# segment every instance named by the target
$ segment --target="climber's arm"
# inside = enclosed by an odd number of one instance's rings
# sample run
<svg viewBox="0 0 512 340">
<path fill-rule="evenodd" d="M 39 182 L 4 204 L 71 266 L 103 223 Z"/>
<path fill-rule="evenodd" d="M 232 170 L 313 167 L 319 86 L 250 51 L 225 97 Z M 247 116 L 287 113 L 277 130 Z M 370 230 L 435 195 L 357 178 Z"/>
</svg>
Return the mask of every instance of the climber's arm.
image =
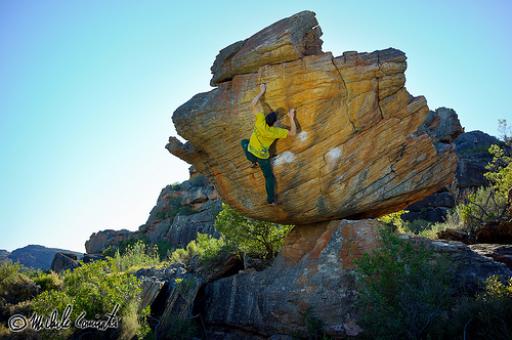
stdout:
<svg viewBox="0 0 512 340">
<path fill-rule="evenodd" d="M 261 97 L 264 93 L 266 89 L 266 85 L 265 84 L 261 84 L 260 87 L 260 92 L 254 98 L 251 103 L 251 107 L 254 113 L 258 113 L 262 111 L 259 107 L 258 104 L 259 101 Z"/>
<path fill-rule="evenodd" d="M 290 121 L 291 127 L 288 135 L 291 136 L 295 136 L 296 134 L 296 129 L 297 131 L 295 120 L 295 109 L 293 108 L 291 108 L 288 113 L 288 114 Z"/>
</svg>

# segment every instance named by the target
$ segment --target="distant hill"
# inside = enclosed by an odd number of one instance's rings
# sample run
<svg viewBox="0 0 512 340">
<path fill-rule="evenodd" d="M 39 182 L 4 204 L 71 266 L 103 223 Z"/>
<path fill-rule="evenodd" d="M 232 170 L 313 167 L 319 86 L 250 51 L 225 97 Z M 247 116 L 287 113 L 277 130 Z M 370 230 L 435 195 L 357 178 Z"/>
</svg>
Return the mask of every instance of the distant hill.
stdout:
<svg viewBox="0 0 512 340">
<path fill-rule="evenodd" d="M 51 266 L 52 261 L 54 257 L 57 252 L 69 253 L 74 254 L 80 258 L 84 255 L 81 253 L 62 249 L 52 248 L 48 248 L 43 246 L 37 245 L 29 245 L 22 248 L 17 249 L 10 253 L 4 250 L 0 250 L 0 261 L 5 258 L 4 254 L 7 253 L 6 257 L 14 262 L 17 262 L 27 267 L 35 268 L 36 269 L 49 270 Z"/>
</svg>

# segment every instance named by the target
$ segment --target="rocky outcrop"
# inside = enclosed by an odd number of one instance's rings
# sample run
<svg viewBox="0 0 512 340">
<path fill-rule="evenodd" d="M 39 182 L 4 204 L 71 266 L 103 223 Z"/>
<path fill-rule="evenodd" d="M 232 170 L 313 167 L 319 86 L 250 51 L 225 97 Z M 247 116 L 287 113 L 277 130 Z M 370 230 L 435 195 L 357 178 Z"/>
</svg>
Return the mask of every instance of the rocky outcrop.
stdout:
<svg viewBox="0 0 512 340">
<path fill-rule="evenodd" d="M 340 335 L 345 333 L 345 324 L 351 324 L 354 313 L 355 285 L 351 270 L 354 266 L 354 260 L 377 245 L 377 229 L 380 223 L 365 220 L 355 221 L 342 220 L 297 227 L 292 230 L 281 253 L 276 259 L 271 267 L 263 271 L 249 271 L 215 281 L 205 287 L 204 309 L 205 319 L 209 325 L 235 328 L 265 336 L 276 334 L 307 334 L 304 318 L 308 312 L 324 322 L 327 334 Z"/>
<path fill-rule="evenodd" d="M 416 203 L 404 208 L 409 212 L 402 215 L 402 219 L 409 221 L 421 219 L 432 222 L 441 222 L 445 220 L 447 212 L 454 207 L 459 200 L 463 198 L 465 193 L 478 187 L 489 185 L 483 174 L 487 171 L 484 167 L 493 159 L 488 150 L 491 145 L 496 144 L 508 150 L 505 144 L 496 138 L 480 131 L 472 131 L 463 133 L 454 140 L 456 155 L 457 153 L 457 164 L 456 179 L 452 185 L 448 186 Z M 452 131 L 458 131 L 456 114 L 452 109 L 441 108 L 435 111 L 445 116 L 446 125 L 439 128 L 441 135 L 453 136 Z"/>
<path fill-rule="evenodd" d="M 235 274 L 242 268 L 242 262 L 239 256 L 228 254 L 212 263 L 202 264 L 197 258 L 191 259 L 190 263 L 172 263 L 169 267 L 162 269 L 156 269 L 152 268 L 139 270 L 136 274 L 141 280 L 143 284 L 143 290 L 141 295 L 142 301 L 141 308 L 147 305 L 151 305 L 151 322 L 158 339 L 174 339 L 182 322 L 187 322 L 198 317 L 198 296 L 202 294 L 203 285 L 218 278 Z"/>
<path fill-rule="evenodd" d="M 106 259 L 106 257 L 100 254 L 84 254 L 83 259 L 82 259 L 84 263 L 88 263 L 100 260 L 102 260 Z"/>
<path fill-rule="evenodd" d="M 75 268 L 79 267 L 80 265 L 78 257 L 74 254 L 64 253 L 58 252 L 60 253 L 56 253 L 52 262 L 51 267 L 50 269 L 58 273 L 62 272 L 66 270 L 72 270 Z"/>
<path fill-rule="evenodd" d="M 197 302 L 202 308 L 203 317 L 210 331 L 221 329 L 241 330 L 262 337 L 268 337 L 274 334 L 285 334 L 299 336 L 307 336 L 307 328 L 304 319 L 307 314 L 324 322 L 324 333 L 333 336 L 357 335 L 357 315 L 353 305 L 357 295 L 354 278 L 354 260 L 378 246 L 377 230 L 379 223 L 374 220 L 343 220 L 319 224 L 315 226 L 297 226 L 291 232 L 282 251 L 271 267 L 262 271 L 246 271 L 214 281 L 206 285 L 203 296 Z M 473 292 L 481 288 L 485 279 L 491 275 L 499 275 L 504 278 L 510 277 L 512 273 L 504 264 L 482 255 L 460 242 L 433 241 L 404 235 L 403 238 L 423 243 L 432 249 L 435 253 L 444 255 L 454 263 L 453 269 L 456 285 L 462 292 Z"/>
<path fill-rule="evenodd" d="M 242 42 L 236 43 L 221 51 L 214 64 L 212 84 L 219 86 L 209 92 L 197 94 L 173 113 L 173 121 L 177 131 L 188 142 L 184 144 L 172 136 L 167 147 L 170 152 L 195 166 L 197 170 L 211 178 L 223 200 L 247 216 L 280 223 L 303 224 L 346 218 L 374 217 L 406 207 L 452 182 L 457 160 L 451 142 L 458 132 L 456 123 L 443 123 L 447 116 L 441 113 L 432 118 L 424 97 L 412 97 L 405 88 L 406 56 L 401 50 L 389 49 L 367 53 L 347 52 L 337 57 L 321 51 L 320 31 L 314 13 L 305 11 L 275 23 Z M 264 102 L 279 114 L 279 124 L 287 124 L 284 111 L 292 107 L 296 108 L 296 117 L 300 130 L 297 137 L 278 141 L 275 146 L 276 156 L 272 157 L 280 208 L 266 205 L 264 180 L 260 170 L 250 168 L 240 146 L 240 140 L 250 136 L 255 121 L 249 105 L 262 82 L 268 84 Z M 438 130 L 448 125 L 454 129 Z"/>
<path fill-rule="evenodd" d="M 60 253 L 72 254 L 80 259 L 83 255 L 82 253 L 66 250 L 55 248 L 47 248 L 43 246 L 37 245 L 30 245 L 25 247 L 14 250 L 9 256 L 9 259 L 13 261 L 13 262 L 17 262 L 27 267 L 45 270 L 50 270 L 52 262 L 55 256 L 55 254 Z"/>
<path fill-rule="evenodd" d="M 0 249 L 0 262 L 8 260 L 8 258 L 10 254 L 11 253 L 6 250 Z"/>
<path fill-rule="evenodd" d="M 93 233 L 90 237 L 85 243 L 85 248 L 87 253 L 100 253 L 108 247 L 110 246 L 114 247 L 118 246 L 124 241 L 129 240 L 132 236 L 133 232 L 125 229 L 119 230 L 108 229 Z"/>
<path fill-rule="evenodd" d="M 473 251 L 481 255 L 486 257 L 491 258 L 496 261 L 505 264 L 508 268 L 512 270 L 512 244 L 475 244 L 473 245 L 469 245 L 469 248 Z"/>
<path fill-rule="evenodd" d="M 137 231 L 119 230 L 105 230 L 93 233 L 85 245 L 87 253 L 100 253 L 108 247 L 115 248 L 130 240 L 139 239 L 152 243 L 167 242 L 171 249 L 183 247 L 196 238 L 197 233 L 205 233 L 218 236 L 218 232 L 214 228 L 215 217 L 221 209 L 221 202 L 213 185 L 209 183 L 206 177 L 198 173 L 192 166 L 190 172 L 190 179 L 178 184 L 169 185 L 162 189 L 155 206 L 151 211 L 145 224 L 141 225 Z"/>
<path fill-rule="evenodd" d="M 479 228 L 476 232 L 475 238 L 477 243 L 489 243 L 508 244 L 512 244 L 512 221 L 494 221 L 486 223 Z"/>
</svg>

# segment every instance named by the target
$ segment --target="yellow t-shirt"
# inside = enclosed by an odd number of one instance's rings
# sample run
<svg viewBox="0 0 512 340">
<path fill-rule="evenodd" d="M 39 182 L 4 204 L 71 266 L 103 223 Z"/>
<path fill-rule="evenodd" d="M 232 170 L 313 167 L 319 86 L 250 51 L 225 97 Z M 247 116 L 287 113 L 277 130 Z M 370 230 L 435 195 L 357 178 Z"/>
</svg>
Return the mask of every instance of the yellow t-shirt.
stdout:
<svg viewBox="0 0 512 340">
<path fill-rule="evenodd" d="M 288 135 L 288 130 L 286 129 L 275 127 L 271 127 L 267 125 L 265 119 L 265 115 L 261 112 L 256 114 L 256 120 L 254 130 L 251 136 L 248 147 L 248 151 L 258 158 L 263 159 L 268 159 L 270 156 L 269 149 L 274 140 L 280 138 L 286 138 Z"/>
</svg>

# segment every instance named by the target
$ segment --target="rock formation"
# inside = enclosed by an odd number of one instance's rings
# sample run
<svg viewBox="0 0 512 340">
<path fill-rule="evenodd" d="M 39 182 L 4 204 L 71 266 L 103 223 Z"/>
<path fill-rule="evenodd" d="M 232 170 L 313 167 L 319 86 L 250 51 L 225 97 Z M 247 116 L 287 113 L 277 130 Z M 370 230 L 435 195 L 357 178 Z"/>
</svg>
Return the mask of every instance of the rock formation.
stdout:
<svg viewBox="0 0 512 340">
<path fill-rule="evenodd" d="M 212 68 L 213 76 L 211 84 L 217 87 L 209 92 L 197 94 L 173 113 L 173 121 L 177 132 L 188 141 L 184 144 L 174 137 L 170 137 L 167 150 L 195 166 L 197 170 L 211 178 L 223 200 L 247 216 L 280 223 L 305 224 L 338 219 L 374 217 L 403 208 L 451 183 L 455 172 L 456 159 L 452 142 L 459 132 L 459 123 L 445 124 L 446 114 L 430 114 L 425 98 L 411 96 L 405 88 L 406 57 L 404 53 L 392 48 L 368 53 L 346 52 L 337 57 L 321 50 L 320 29 L 313 12 L 305 11 L 282 20 L 262 30 L 246 40 L 235 43 L 220 51 Z M 294 106 L 300 133 L 296 137 L 277 141 L 272 162 L 277 182 L 279 209 L 265 203 L 264 180 L 259 169 L 251 169 L 240 147 L 240 140 L 250 136 L 255 121 L 249 106 L 261 83 L 268 84 L 264 102 L 279 114 L 281 124 L 287 124 L 284 112 Z M 452 128 L 440 131 L 440 126 Z"/>
<path fill-rule="evenodd" d="M 261 272 L 251 271 L 228 277 L 207 284 L 201 303 L 205 321 L 213 328 L 240 330 L 266 338 L 274 334 L 307 334 L 304 317 L 309 313 L 324 323 L 323 331 L 333 337 L 351 335 L 357 335 L 357 312 L 354 304 L 357 293 L 352 271 L 354 267 L 353 260 L 375 248 L 375 229 L 379 224 L 374 220 L 345 221 L 325 223 L 292 234 L 282 252 L 271 267 Z M 455 263 L 454 270 L 455 281 L 460 291 L 473 292 L 482 287 L 485 279 L 491 275 L 499 275 L 504 278 L 509 278 L 512 272 L 502 261 L 478 254 L 462 243 L 445 241 L 434 241 L 418 238 L 417 241 L 426 243 L 436 254 L 442 254 Z"/>
<path fill-rule="evenodd" d="M 510 152 L 511 150 L 500 140 L 483 132 L 477 130 L 463 133 L 454 140 L 457 162 L 456 180 L 452 184 L 429 196 L 405 208 L 409 212 L 402 215 L 402 219 L 410 221 L 420 219 L 432 222 L 439 222 L 444 221 L 448 210 L 455 207 L 456 203 L 463 198 L 466 193 L 479 187 L 489 185 L 483 174 L 487 171 L 484 167 L 492 160 L 492 156 L 488 151 L 489 147 L 494 144 L 501 146 Z M 439 128 L 446 135 L 450 135 L 449 131 L 457 130 L 455 119 L 449 118 L 444 121 L 448 124 Z M 440 108 L 435 111 L 447 117 L 456 117 L 456 113 L 452 109 Z"/>
<path fill-rule="evenodd" d="M 167 242 L 171 249 L 185 247 L 191 240 L 195 239 L 198 232 L 219 236 L 214 227 L 215 217 L 221 209 L 221 202 L 215 189 L 205 176 L 198 173 L 192 166 L 190 172 L 190 179 L 179 184 L 169 185 L 162 189 L 155 206 L 151 211 L 145 224 L 141 225 L 137 231 L 107 229 L 92 234 L 85 244 L 86 251 L 90 254 L 100 253 L 108 247 L 115 248 L 128 241 L 136 239 L 141 239 L 152 243 Z"/>
<path fill-rule="evenodd" d="M 59 273 L 69 269 L 69 270 L 73 270 L 75 268 L 79 267 L 80 265 L 78 257 L 74 254 L 64 253 L 60 252 L 56 253 L 52 261 L 51 267 L 50 269 L 55 272 Z"/>
<path fill-rule="evenodd" d="M 11 253 L 6 250 L 0 249 L 0 262 L 5 261 L 7 261 L 9 257 L 10 254 Z"/>
<path fill-rule="evenodd" d="M 44 270 L 50 270 L 52 262 L 55 256 L 55 254 L 60 253 L 72 254 L 80 259 L 83 255 L 82 253 L 66 250 L 55 248 L 48 248 L 43 246 L 37 245 L 29 245 L 23 248 L 19 248 L 10 253 L 8 257 L 11 261 L 19 263 L 27 267 Z"/>
<path fill-rule="evenodd" d="M 333 337 L 359 334 L 361 330 L 357 325 L 357 312 L 354 304 L 357 294 L 353 271 L 355 264 L 354 260 L 378 246 L 376 235 L 380 224 L 375 220 L 345 220 L 324 222 L 295 229 L 291 231 L 281 252 L 270 267 L 260 271 L 250 268 L 244 268 L 239 258 L 224 257 L 206 267 L 193 263 L 187 266 L 179 262 L 162 269 L 141 269 L 136 274 L 143 282 L 143 305 L 151 305 L 152 317 L 155 322 L 155 334 L 162 339 L 171 339 L 172 329 L 179 326 L 178 320 L 200 319 L 205 338 L 210 339 L 267 339 L 271 336 L 304 337 L 308 332 L 305 320 L 306 315 L 323 321 L 323 331 Z M 488 276 L 495 274 L 507 279 L 512 273 L 506 265 L 510 266 L 510 246 L 474 245 L 469 247 L 460 242 L 446 241 L 435 241 L 419 238 L 411 238 L 413 242 L 423 242 L 436 253 L 446 255 L 454 264 L 453 271 L 456 288 L 467 293 L 477 290 Z"/>
</svg>

